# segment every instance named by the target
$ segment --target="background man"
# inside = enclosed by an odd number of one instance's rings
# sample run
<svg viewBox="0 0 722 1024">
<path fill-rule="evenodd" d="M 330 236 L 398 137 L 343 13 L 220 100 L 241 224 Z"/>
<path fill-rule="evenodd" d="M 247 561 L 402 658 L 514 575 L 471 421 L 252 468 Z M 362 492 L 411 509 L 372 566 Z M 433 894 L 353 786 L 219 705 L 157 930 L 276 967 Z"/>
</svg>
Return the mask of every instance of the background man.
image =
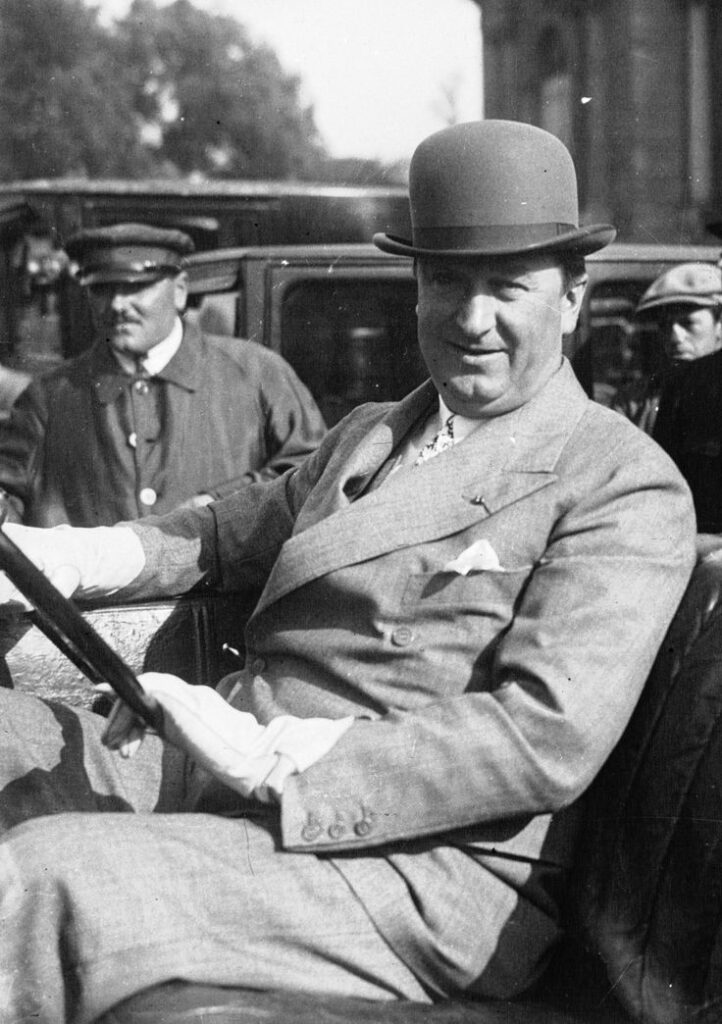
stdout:
<svg viewBox="0 0 722 1024">
<path fill-rule="evenodd" d="M 612 406 L 626 415 L 642 429 L 651 435 L 654 431 L 662 391 L 671 371 L 722 347 L 722 328 L 720 324 L 722 293 L 722 274 L 718 267 L 702 263 L 680 264 L 661 274 L 644 293 L 634 313 L 638 322 L 652 325 L 654 329 L 653 345 L 662 349 L 661 360 L 656 350 L 652 352 L 654 366 L 643 380 L 620 390 Z"/>
<path fill-rule="evenodd" d="M 722 531 L 722 272 L 719 267 L 705 264 L 682 264 L 659 277 L 643 296 L 639 306 L 639 314 L 653 317 L 660 327 L 668 356 L 675 365 L 675 372 L 667 377 L 659 397 L 659 408 L 652 435 L 673 458 L 692 490 L 699 533 L 718 534 Z"/>
<path fill-rule="evenodd" d="M 359 406 L 297 470 L 203 508 L 109 529 L 46 531 L 5 527 L 48 571 L 86 595 L 121 588 L 127 597 L 180 591 L 203 581 L 231 587 L 240 580 L 266 583 L 247 630 L 247 668 L 222 683 L 222 694 L 163 674 L 145 675 L 142 683 L 163 710 L 165 739 L 149 735 L 134 756 L 118 761 L 100 742 L 104 721 L 8 691 L 0 693 L 0 920 L 0 977 L 13 979 L 6 1001 L 11 1019 L 87 1020 L 133 991 L 169 978 L 421 1001 L 467 990 L 490 997 L 517 994 L 538 976 L 560 931 L 560 904 L 579 817 L 579 800 L 628 720 L 694 562 L 694 526 L 688 490 L 667 455 L 627 421 L 587 399 L 562 355 L 562 335 L 574 328 L 585 285 L 583 256 L 612 240 L 609 226 L 578 227 L 576 181 L 570 155 L 555 137 L 522 123 L 488 121 L 453 126 L 423 141 L 411 163 L 412 240 L 378 235 L 377 245 L 417 260 L 419 341 L 432 378 L 398 404 Z M 117 705 L 104 732 L 107 747 L 131 755 L 143 733 L 124 705 Z M 54 813 L 70 809 L 137 813 Z"/>
<path fill-rule="evenodd" d="M 68 242 L 67 250 L 86 289 L 98 337 L 92 349 L 32 384 L 16 403 L 10 421 L 0 432 L 0 486 L 8 493 L 14 517 L 28 524 L 95 526 L 167 511 L 187 500 L 200 504 L 228 494 L 251 480 L 270 479 L 299 463 L 319 442 L 326 427 L 311 395 L 288 364 L 272 351 L 238 339 L 204 335 L 190 316 L 183 317 L 189 284 L 182 260 L 194 248 L 191 239 L 181 232 L 132 223 L 85 231 Z"/>
<path fill-rule="evenodd" d="M 722 311 L 722 272 L 717 266 L 701 263 L 684 263 L 667 270 L 654 281 L 643 295 L 635 312 L 638 318 L 653 322 L 670 363 L 690 362 L 710 354 L 722 348 L 722 326 L 720 322 Z"/>
</svg>

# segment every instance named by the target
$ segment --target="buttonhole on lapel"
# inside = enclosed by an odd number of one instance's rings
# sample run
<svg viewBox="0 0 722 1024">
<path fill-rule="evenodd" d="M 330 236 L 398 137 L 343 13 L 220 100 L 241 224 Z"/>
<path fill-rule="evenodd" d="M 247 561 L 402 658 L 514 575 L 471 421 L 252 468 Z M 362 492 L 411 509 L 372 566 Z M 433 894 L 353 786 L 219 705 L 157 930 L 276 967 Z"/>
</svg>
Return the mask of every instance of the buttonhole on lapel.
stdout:
<svg viewBox="0 0 722 1024">
<path fill-rule="evenodd" d="M 461 495 L 473 505 L 483 508 L 491 516 L 491 511 L 486 502 L 482 494 L 476 492 L 472 492 Z"/>
<path fill-rule="evenodd" d="M 347 479 L 344 483 L 342 488 L 345 496 L 350 500 L 353 500 L 359 493 L 362 489 L 365 481 L 365 478 L 361 476 L 354 476 Z"/>
</svg>

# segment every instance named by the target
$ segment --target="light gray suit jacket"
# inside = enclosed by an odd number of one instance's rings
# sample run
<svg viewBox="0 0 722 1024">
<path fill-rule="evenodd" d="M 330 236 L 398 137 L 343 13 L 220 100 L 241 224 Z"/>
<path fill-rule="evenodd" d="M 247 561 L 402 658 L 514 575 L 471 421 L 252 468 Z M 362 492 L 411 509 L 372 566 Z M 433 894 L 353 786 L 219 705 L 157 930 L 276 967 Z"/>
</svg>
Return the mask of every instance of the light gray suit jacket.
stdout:
<svg viewBox="0 0 722 1024">
<path fill-rule="evenodd" d="M 511 926 L 545 935 L 531 958 L 553 937 L 557 874 L 570 861 L 579 798 L 619 739 L 694 565 L 694 515 L 686 485 L 662 450 L 626 420 L 587 399 L 566 361 L 541 392 L 518 411 L 490 420 L 457 446 L 419 468 L 403 469 L 369 491 L 373 478 L 411 430 L 435 406 L 436 394 L 429 382 L 396 406 L 362 406 L 335 428 L 301 468 L 270 484 L 254 486 L 208 509 L 137 526 L 149 560 L 134 592 L 145 595 L 187 587 L 204 577 L 232 588 L 253 579 L 266 584 L 247 631 L 248 667 L 234 682 L 232 702 L 266 721 L 278 714 L 356 716 L 356 722 L 326 757 L 287 783 L 280 812 L 285 849 L 330 854 L 384 935 L 433 990 L 472 986 L 505 994 L 503 981 L 476 984 Z M 449 563 L 482 538 L 498 557 L 499 567 L 456 572 Z M 515 897 L 490 913 L 487 872 Z"/>
</svg>

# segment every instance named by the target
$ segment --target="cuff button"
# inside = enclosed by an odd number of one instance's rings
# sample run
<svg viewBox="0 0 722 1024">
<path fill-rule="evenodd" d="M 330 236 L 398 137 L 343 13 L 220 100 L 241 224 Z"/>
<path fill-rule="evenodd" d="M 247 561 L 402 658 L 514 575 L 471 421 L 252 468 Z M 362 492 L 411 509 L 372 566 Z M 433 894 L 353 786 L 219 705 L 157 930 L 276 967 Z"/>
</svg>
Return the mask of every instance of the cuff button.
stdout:
<svg viewBox="0 0 722 1024">
<path fill-rule="evenodd" d="M 413 642 L 414 636 L 413 631 L 408 626 L 401 626 L 394 630 L 391 636 L 391 642 L 396 646 L 402 647 L 408 645 Z"/>
<path fill-rule="evenodd" d="M 301 838 L 306 842 L 313 842 L 319 838 L 322 832 L 322 828 L 320 824 L 316 823 L 306 823 L 301 830 Z"/>
</svg>

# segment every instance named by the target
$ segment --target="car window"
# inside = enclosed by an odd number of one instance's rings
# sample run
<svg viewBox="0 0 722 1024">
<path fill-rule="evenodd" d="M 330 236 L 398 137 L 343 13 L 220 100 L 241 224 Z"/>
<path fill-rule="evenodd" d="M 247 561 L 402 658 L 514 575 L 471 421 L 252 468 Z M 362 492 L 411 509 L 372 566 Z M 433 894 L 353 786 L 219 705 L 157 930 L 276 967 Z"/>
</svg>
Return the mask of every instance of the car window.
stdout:
<svg viewBox="0 0 722 1024">
<path fill-rule="evenodd" d="M 342 280 L 305 280 L 289 287 L 283 302 L 281 320 L 281 351 L 313 393 L 330 427 L 351 409 L 362 402 L 395 400 L 404 396 L 426 377 L 416 341 L 416 287 L 413 279 L 383 281 L 346 278 Z"/>
<path fill-rule="evenodd" d="M 192 295 L 189 301 L 189 308 L 197 308 L 199 323 L 202 331 L 209 334 L 232 336 L 237 334 L 236 326 L 237 322 L 237 308 L 240 296 L 238 291 L 204 295 L 196 302 Z"/>
<path fill-rule="evenodd" d="M 650 377 L 659 373 L 664 368 L 664 354 L 653 327 L 635 320 L 634 313 L 639 300 L 651 281 L 647 276 L 638 278 L 606 279 L 597 283 L 591 282 L 587 292 L 585 312 L 582 319 L 581 342 L 574 361 L 580 377 L 591 395 L 597 401 L 608 406 L 618 406 L 623 396 L 643 389 Z"/>
</svg>

